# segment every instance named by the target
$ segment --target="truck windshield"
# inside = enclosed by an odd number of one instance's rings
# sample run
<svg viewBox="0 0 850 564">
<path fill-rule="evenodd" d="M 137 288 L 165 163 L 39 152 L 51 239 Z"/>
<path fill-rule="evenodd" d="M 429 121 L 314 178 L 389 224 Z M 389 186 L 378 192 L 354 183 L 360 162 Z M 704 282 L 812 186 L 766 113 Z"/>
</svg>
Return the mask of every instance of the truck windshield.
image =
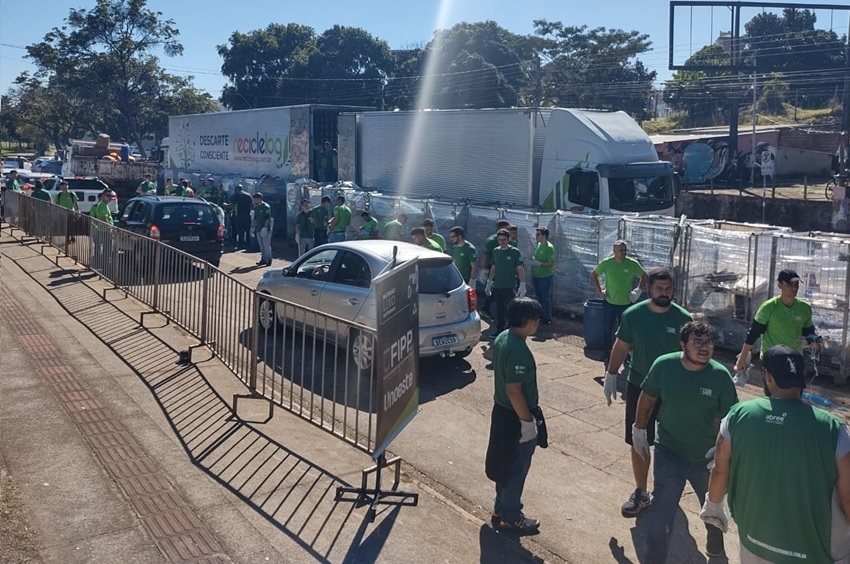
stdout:
<svg viewBox="0 0 850 564">
<path fill-rule="evenodd" d="M 631 212 L 642 212 L 659 211 L 672 207 L 674 202 L 673 185 L 673 177 L 669 175 L 650 177 L 608 178 L 610 201 L 610 208 L 613 210 Z"/>
</svg>

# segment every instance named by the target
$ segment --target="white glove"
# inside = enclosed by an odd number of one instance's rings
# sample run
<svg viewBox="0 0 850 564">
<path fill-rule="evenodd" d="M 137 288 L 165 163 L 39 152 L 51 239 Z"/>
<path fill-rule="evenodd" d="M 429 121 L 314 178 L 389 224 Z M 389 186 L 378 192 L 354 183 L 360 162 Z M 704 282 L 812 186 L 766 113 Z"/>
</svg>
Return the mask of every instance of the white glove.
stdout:
<svg viewBox="0 0 850 564">
<path fill-rule="evenodd" d="M 607 405 L 611 406 L 612 400 L 617 400 L 616 394 L 616 390 L 617 380 L 618 374 L 614 373 L 609 373 L 606 371 L 604 378 L 604 385 L 603 389 L 604 393 L 607 403 Z"/>
<path fill-rule="evenodd" d="M 711 502 L 707 497 L 705 502 L 698 516 L 707 524 L 712 525 L 718 528 L 724 533 L 726 533 L 728 528 L 728 520 L 723 502 Z"/>
<path fill-rule="evenodd" d="M 494 284 L 493 280 L 489 280 L 486 282 L 485 289 L 485 294 L 488 296 L 492 295 L 493 284 Z"/>
<path fill-rule="evenodd" d="M 716 449 L 716 446 L 709 449 L 706 453 L 704 458 L 710 461 L 706 464 L 707 470 L 713 470 L 715 464 L 714 457 Z"/>
<path fill-rule="evenodd" d="M 745 387 L 748 381 L 748 377 L 746 369 L 738 372 L 733 376 L 733 381 L 735 385 L 742 388 Z"/>
<path fill-rule="evenodd" d="M 486 285 L 488 281 L 489 273 L 486 269 L 482 268 L 480 268 L 478 276 L 478 280 L 482 285 Z"/>
<path fill-rule="evenodd" d="M 260 232 L 260 238 L 266 238 L 268 235 L 268 229 L 265 227 L 263 227 Z"/>
<path fill-rule="evenodd" d="M 520 281 L 518 290 L 516 294 L 518 298 L 522 298 L 525 297 L 526 293 L 526 284 L 525 282 L 521 282 Z"/>
<path fill-rule="evenodd" d="M 538 267 L 542 265 L 541 261 L 532 258 L 532 259 L 528 261 L 530 265 L 534 267 Z"/>
<path fill-rule="evenodd" d="M 629 293 L 629 299 L 631 303 L 635 303 L 640 297 L 642 293 L 642 290 L 638 287 L 634 289 Z"/>
<path fill-rule="evenodd" d="M 537 435 L 537 424 L 536 420 L 532 415 L 532 419 L 530 421 L 520 420 L 521 428 L 521 432 L 520 443 L 525 443 L 536 439 Z"/>
<path fill-rule="evenodd" d="M 646 429 L 639 429 L 632 425 L 632 445 L 635 451 L 645 461 L 650 454 L 650 449 L 648 441 Z"/>
</svg>

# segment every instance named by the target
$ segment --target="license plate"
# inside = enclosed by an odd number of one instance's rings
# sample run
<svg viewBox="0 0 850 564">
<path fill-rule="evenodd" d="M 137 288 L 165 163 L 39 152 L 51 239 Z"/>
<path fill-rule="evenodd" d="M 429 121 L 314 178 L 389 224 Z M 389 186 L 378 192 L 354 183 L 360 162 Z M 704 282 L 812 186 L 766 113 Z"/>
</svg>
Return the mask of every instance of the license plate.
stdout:
<svg viewBox="0 0 850 564">
<path fill-rule="evenodd" d="M 445 336 L 436 337 L 432 338 L 432 342 L 433 346 L 438 347 L 459 344 L 459 338 L 455 335 L 449 335 Z"/>
<path fill-rule="evenodd" d="M 195 241 L 199 241 L 201 236 L 197 235 L 182 235 L 184 236 L 180 236 L 180 241 L 189 242 Z"/>
</svg>

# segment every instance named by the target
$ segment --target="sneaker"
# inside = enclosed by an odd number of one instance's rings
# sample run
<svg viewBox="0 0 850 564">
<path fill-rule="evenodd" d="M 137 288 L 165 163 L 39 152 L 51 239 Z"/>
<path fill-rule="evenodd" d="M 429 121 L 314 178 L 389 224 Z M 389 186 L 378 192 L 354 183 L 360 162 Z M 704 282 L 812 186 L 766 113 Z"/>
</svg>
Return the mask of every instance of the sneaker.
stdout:
<svg viewBox="0 0 850 564">
<path fill-rule="evenodd" d="M 624 517 L 632 517 L 637 516 L 640 512 L 651 504 L 651 499 L 648 493 L 643 492 L 639 489 L 636 489 L 627 501 L 622 505 L 621 512 Z"/>
<path fill-rule="evenodd" d="M 536 532 L 539 528 L 540 524 L 538 520 L 522 516 L 519 520 L 513 523 L 506 522 L 500 519 L 498 523 L 497 528 L 502 531 L 518 533 L 523 534 Z"/>
<path fill-rule="evenodd" d="M 724 536 L 720 529 L 711 525 L 707 525 L 706 528 L 707 533 L 706 550 L 706 555 L 710 557 L 721 557 L 725 555 Z"/>
</svg>

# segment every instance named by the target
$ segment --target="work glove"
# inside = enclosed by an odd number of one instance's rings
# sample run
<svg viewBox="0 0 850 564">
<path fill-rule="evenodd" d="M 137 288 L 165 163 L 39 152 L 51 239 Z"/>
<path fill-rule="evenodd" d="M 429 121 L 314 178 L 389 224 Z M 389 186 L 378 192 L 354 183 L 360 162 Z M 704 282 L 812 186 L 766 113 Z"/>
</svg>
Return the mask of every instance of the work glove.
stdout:
<svg viewBox="0 0 850 564">
<path fill-rule="evenodd" d="M 263 227 L 260 232 L 260 237 L 262 238 L 266 238 L 268 235 L 268 229 L 265 227 Z"/>
<path fill-rule="evenodd" d="M 708 470 L 712 471 L 715 465 L 714 457 L 716 450 L 716 446 L 709 449 L 706 453 L 704 458 L 709 461 L 706 466 Z"/>
<path fill-rule="evenodd" d="M 485 293 L 488 297 L 492 295 L 493 284 L 494 284 L 493 280 L 489 280 L 486 282 L 485 289 Z"/>
<path fill-rule="evenodd" d="M 706 498 L 705 502 L 699 514 L 700 519 L 702 520 L 707 524 L 715 526 L 724 533 L 726 533 L 728 528 L 728 518 L 725 512 L 725 508 L 723 502 L 713 502 Z"/>
<path fill-rule="evenodd" d="M 525 282 L 521 282 L 520 281 L 518 290 L 516 294 L 518 298 L 522 298 L 525 297 L 526 293 L 526 284 Z"/>
<path fill-rule="evenodd" d="M 736 357 L 736 363 L 734 367 L 734 372 L 738 373 L 746 370 L 750 362 L 751 354 L 750 356 L 749 352 L 746 358 L 742 358 L 740 352 Z"/>
<path fill-rule="evenodd" d="M 629 297 L 630 303 L 634 303 L 638 301 L 642 294 L 642 289 L 638 287 L 634 289 L 629 293 Z"/>
<path fill-rule="evenodd" d="M 650 449 L 646 429 L 640 429 L 632 425 L 632 445 L 636 453 L 645 461 L 650 454 Z"/>
<path fill-rule="evenodd" d="M 525 443 L 537 439 L 537 424 L 536 420 L 532 415 L 532 419 L 530 421 L 520 420 L 521 432 L 520 443 Z"/>
<path fill-rule="evenodd" d="M 748 381 L 748 377 L 747 370 L 745 369 L 738 372 L 737 371 L 733 377 L 734 384 L 738 387 L 744 388 Z"/>
<path fill-rule="evenodd" d="M 486 269 L 482 268 L 481 268 L 478 275 L 478 280 L 482 285 L 486 285 L 488 281 L 489 273 Z"/>
<path fill-rule="evenodd" d="M 532 259 L 528 261 L 531 266 L 533 267 L 537 267 L 541 266 L 541 261 L 532 258 Z"/>
<path fill-rule="evenodd" d="M 612 400 L 617 400 L 616 394 L 616 390 L 617 380 L 618 374 L 614 373 L 609 373 L 606 371 L 604 378 L 604 384 L 603 389 L 604 393 L 607 403 L 607 405 L 611 406 Z"/>
</svg>

